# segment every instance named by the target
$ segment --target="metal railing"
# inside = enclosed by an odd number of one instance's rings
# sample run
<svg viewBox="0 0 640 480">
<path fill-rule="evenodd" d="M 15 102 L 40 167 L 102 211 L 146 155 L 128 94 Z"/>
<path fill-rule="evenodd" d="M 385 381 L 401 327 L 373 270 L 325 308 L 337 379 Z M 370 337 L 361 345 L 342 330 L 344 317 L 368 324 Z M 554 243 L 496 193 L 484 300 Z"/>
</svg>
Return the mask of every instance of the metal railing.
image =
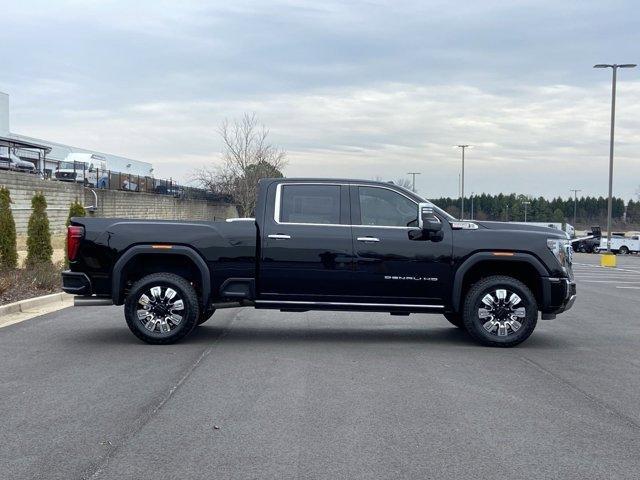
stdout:
<svg viewBox="0 0 640 480">
<path fill-rule="evenodd" d="M 91 168 L 84 162 L 74 162 L 54 161 L 47 159 L 44 172 L 38 172 L 43 179 L 81 184 L 87 187 L 98 189 L 148 193 L 188 199 L 200 199 L 225 203 L 232 203 L 231 196 L 217 194 L 201 188 L 182 185 L 172 179 L 162 179 L 148 176 L 122 172 L 107 169 Z"/>
</svg>

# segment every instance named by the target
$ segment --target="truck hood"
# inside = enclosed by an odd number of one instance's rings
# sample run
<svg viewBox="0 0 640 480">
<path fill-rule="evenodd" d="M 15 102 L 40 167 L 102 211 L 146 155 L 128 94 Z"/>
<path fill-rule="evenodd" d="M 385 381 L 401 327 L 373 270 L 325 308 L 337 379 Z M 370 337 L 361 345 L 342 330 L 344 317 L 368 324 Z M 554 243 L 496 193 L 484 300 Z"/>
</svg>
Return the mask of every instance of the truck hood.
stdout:
<svg viewBox="0 0 640 480">
<path fill-rule="evenodd" d="M 473 223 L 475 223 L 482 227 L 492 230 L 514 231 L 529 232 L 540 232 L 549 234 L 551 237 L 560 238 L 567 238 L 566 234 L 563 232 L 554 228 L 531 225 L 492 221 L 478 221 L 474 220 Z"/>
</svg>

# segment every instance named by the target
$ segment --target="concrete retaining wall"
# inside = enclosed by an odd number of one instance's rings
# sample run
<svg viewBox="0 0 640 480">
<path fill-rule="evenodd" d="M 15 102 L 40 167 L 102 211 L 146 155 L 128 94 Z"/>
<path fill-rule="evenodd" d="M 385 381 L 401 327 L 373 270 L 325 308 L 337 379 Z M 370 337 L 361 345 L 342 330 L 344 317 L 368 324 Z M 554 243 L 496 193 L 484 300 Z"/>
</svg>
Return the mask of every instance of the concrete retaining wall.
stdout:
<svg viewBox="0 0 640 480">
<path fill-rule="evenodd" d="M 94 190 L 98 196 L 97 211 L 87 214 L 93 216 L 156 219 L 176 219 L 209 220 L 221 219 L 238 216 L 234 205 L 215 203 L 203 200 L 194 200 L 175 198 L 163 195 L 110 190 Z M 12 207 L 18 235 L 25 234 L 31 210 L 31 199 L 35 191 L 43 191 L 48 204 L 47 210 L 52 234 L 63 234 L 70 204 L 77 198 L 87 206 L 95 204 L 95 198 L 91 191 L 78 184 L 40 179 L 37 175 L 0 170 L 0 185 L 11 189 Z"/>
</svg>

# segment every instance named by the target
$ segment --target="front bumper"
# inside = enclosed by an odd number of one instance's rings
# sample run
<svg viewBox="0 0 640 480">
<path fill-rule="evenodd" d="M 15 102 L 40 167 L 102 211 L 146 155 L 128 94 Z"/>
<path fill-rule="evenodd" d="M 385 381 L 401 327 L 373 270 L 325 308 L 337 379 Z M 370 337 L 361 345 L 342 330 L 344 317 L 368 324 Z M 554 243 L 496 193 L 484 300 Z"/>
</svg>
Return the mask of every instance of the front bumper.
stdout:
<svg viewBox="0 0 640 480">
<path fill-rule="evenodd" d="M 79 272 L 74 272 L 67 270 L 62 272 L 62 288 L 64 292 L 75 295 L 92 295 L 92 290 L 91 282 L 86 274 Z"/>
<path fill-rule="evenodd" d="M 561 313 L 571 308 L 575 301 L 577 293 L 576 284 L 572 278 L 556 278 L 548 277 L 543 279 L 542 285 L 543 295 L 543 303 L 541 310 L 544 316 L 545 314 L 551 318 L 556 314 Z"/>
</svg>

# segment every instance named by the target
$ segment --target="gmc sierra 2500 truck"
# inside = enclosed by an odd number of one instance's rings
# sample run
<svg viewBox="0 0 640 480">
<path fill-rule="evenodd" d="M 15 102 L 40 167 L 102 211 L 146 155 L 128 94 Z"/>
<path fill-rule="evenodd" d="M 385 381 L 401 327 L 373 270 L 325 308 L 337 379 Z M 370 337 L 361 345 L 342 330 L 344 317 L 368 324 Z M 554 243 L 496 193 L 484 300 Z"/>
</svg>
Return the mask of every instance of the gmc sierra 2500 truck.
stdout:
<svg viewBox="0 0 640 480">
<path fill-rule="evenodd" d="M 549 320 L 572 306 L 577 293 L 571 266 L 572 252 L 564 233 L 549 228 L 497 222 L 460 221 L 410 191 L 396 185 L 371 181 L 323 179 L 264 179 L 259 182 L 256 218 L 208 222 L 86 218 L 73 218 L 68 230 L 68 253 L 70 269 L 62 274 L 64 291 L 77 295 L 75 305 L 123 305 L 128 328 L 143 341 L 163 345 L 181 340 L 220 308 L 247 306 L 291 312 L 330 310 L 385 312 L 395 315 L 436 312 L 486 346 L 513 347 L 531 336 L 539 317 Z"/>
</svg>

